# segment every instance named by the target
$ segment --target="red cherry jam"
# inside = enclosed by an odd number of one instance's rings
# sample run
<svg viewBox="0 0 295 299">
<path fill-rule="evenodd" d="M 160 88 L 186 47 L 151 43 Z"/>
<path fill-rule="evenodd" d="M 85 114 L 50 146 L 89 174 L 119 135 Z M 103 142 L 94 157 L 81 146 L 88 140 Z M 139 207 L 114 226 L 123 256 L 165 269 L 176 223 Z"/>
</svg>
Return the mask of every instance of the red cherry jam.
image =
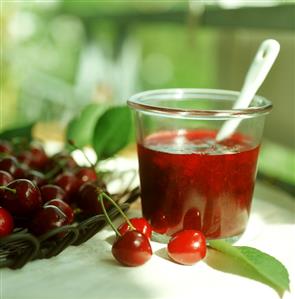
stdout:
<svg viewBox="0 0 295 299">
<path fill-rule="evenodd" d="M 243 233 L 246 227 L 250 211 L 256 173 L 256 165 L 260 146 L 253 146 L 251 140 L 240 134 L 235 134 L 229 139 L 220 143 L 215 142 L 216 131 L 203 130 L 193 131 L 165 131 L 148 136 L 144 141 L 144 145 L 138 144 L 139 167 L 141 184 L 143 216 L 149 220 L 156 231 L 172 234 L 183 229 L 201 230 L 207 238 L 211 239 L 235 237 Z"/>
</svg>

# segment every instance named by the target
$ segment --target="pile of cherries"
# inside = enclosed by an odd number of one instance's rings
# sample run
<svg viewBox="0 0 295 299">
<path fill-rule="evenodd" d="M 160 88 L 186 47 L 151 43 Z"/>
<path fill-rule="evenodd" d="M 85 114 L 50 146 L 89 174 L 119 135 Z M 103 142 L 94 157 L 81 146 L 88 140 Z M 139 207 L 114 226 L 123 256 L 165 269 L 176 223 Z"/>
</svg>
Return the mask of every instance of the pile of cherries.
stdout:
<svg viewBox="0 0 295 299">
<path fill-rule="evenodd" d="M 152 257 L 152 249 L 150 241 L 153 234 L 157 234 L 147 220 L 143 218 L 135 218 L 129 219 L 108 193 L 104 181 L 97 174 L 94 167 L 80 167 L 68 152 L 60 152 L 50 157 L 45 152 L 42 146 L 36 143 L 24 144 L 16 146 L 6 141 L 0 140 L 0 238 L 12 234 L 15 227 L 24 228 L 36 236 L 40 236 L 56 228 L 73 223 L 77 215 L 87 217 L 103 213 L 106 219 L 114 230 L 117 236 L 112 246 L 112 253 L 116 260 L 127 266 L 138 266 L 147 262 Z M 191 265 L 204 258 L 206 254 L 206 240 L 202 232 L 194 230 L 183 230 L 173 235 L 168 242 L 167 251 L 170 258 L 180 264 Z M 123 224 L 116 228 L 109 217 L 107 210 L 114 205 L 126 220 Z"/>
<path fill-rule="evenodd" d="M 6 236 L 12 233 L 15 227 L 25 228 L 34 235 L 39 236 L 46 233 L 55 228 L 73 223 L 77 215 L 87 217 L 102 213 L 101 206 L 97 198 L 97 190 L 102 190 L 106 192 L 106 186 L 102 179 L 97 174 L 94 167 L 79 167 L 69 153 L 65 152 L 60 152 L 50 157 L 45 152 L 42 146 L 37 143 L 14 144 L 0 139 L 0 237 Z"/>
</svg>

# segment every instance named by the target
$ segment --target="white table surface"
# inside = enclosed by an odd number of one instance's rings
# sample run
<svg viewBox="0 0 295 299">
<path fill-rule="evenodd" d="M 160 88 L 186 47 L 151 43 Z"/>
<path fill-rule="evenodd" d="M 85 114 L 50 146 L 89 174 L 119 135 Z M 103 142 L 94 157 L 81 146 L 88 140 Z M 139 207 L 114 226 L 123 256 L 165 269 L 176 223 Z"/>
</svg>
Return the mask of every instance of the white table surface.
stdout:
<svg viewBox="0 0 295 299">
<path fill-rule="evenodd" d="M 46 260 L 38 260 L 31 262 L 19 270 L 2 269 L 0 275 L 0 299 L 20 299 L 24 298 L 33 299 L 96 299 L 100 298 L 109 299 L 125 298 L 132 299 L 181 299 L 212 298 L 243 299 L 256 298 L 275 299 L 279 298 L 275 291 L 266 285 L 253 280 L 213 269 L 203 261 L 191 266 L 182 266 L 169 261 L 165 253 L 165 245 L 152 242 L 154 254 L 149 262 L 140 267 L 130 268 L 119 265 L 113 258 L 111 254 L 111 242 L 114 235 L 110 228 L 106 228 L 85 243 L 77 247 L 70 247 L 56 257 Z M 295 199 L 280 191 L 257 183 L 250 221 L 247 230 L 237 244 L 252 246 L 271 254 L 284 263 L 290 273 L 291 283 L 291 292 L 285 293 L 284 299 L 295 298 Z M 131 215 L 138 214 L 138 212 L 130 211 Z"/>
</svg>

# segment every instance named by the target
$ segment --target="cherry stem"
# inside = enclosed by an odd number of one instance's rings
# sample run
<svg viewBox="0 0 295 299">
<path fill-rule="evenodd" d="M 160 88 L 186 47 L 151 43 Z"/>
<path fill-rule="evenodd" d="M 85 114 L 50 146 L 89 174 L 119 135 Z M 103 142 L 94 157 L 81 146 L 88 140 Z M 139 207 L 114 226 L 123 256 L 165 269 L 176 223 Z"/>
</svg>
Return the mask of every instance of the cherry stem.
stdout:
<svg viewBox="0 0 295 299">
<path fill-rule="evenodd" d="M 68 144 L 74 148 L 75 150 L 79 150 L 83 155 L 90 165 L 91 168 L 95 170 L 95 166 L 90 160 L 85 153 L 81 148 L 77 146 L 73 140 L 69 139 L 68 142 Z"/>
<path fill-rule="evenodd" d="M 15 194 L 16 192 L 16 190 L 5 186 L 0 186 L 1 191 L 2 190 L 6 190 L 11 192 Z"/>
<path fill-rule="evenodd" d="M 53 178 L 56 174 L 58 174 L 59 171 L 63 169 L 66 164 L 66 162 L 64 161 L 58 161 L 58 164 L 51 170 L 45 174 L 45 179 L 49 180 Z"/>
<path fill-rule="evenodd" d="M 126 221 L 129 226 L 132 230 L 136 230 L 132 223 L 130 221 L 128 217 L 127 216 L 116 202 L 104 192 L 100 192 L 102 193 L 100 195 L 110 201 L 116 208 Z"/>
<path fill-rule="evenodd" d="M 112 228 L 115 231 L 116 235 L 120 237 L 121 235 L 109 217 L 104 205 L 103 200 L 103 194 L 100 194 L 99 197 L 100 203 L 104 214 L 108 223 Z"/>
</svg>

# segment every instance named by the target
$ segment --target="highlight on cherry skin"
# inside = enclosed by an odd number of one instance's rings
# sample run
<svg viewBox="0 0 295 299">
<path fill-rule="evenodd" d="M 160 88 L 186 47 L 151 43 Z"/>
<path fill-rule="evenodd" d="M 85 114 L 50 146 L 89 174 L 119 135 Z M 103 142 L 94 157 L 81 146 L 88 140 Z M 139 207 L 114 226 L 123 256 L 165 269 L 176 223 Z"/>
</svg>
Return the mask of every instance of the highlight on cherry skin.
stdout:
<svg viewBox="0 0 295 299">
<path fill-rule="evenodd" d="M 14 223 L 12 215 L 5 209 L 2 207 L 0 207 L 0 237 L 4 237 L 12 233 L 14 228 Z"/>
<path fill-rule="evenodd" d="M 152 227 L 149 223 L 145 218 L 141 217 L 142 218 L 130 218 L 129 220 L 136 230 L 136 231 L 140 232 L 145 235 L 148 239 L 151 239 L 152 231 Z M 122 236 L 124 234 L 128 231 L 132 229 L 129 224 L 125 221 L 125 222 L 121 224 L 118 228 L 118 230 Z"/>
<path fill-rule="evenodd" d="M 152 249 L 149 241 L 147 237 L 143 234 L 135 230 L 128 230 L 124 235 L 118 236 L 112 246 L 112 253 L 116 260 L 122 264 L 128 266 L 139 266 L 144 264 L 151 258 L 152 254 Z"/>
<path fill-rule="evenodd" d="M 167 247 L 167 252 L 170 258 L 174 261 L 180 264 L 187 265 L 192 265 L 203 259 L 206 255 L 207 248 L 206 245 L 206 241 L 205 237 L 201 231 L 191 230 L 183 230 L 174 234 L 169 241 Z"/>
</svg>

